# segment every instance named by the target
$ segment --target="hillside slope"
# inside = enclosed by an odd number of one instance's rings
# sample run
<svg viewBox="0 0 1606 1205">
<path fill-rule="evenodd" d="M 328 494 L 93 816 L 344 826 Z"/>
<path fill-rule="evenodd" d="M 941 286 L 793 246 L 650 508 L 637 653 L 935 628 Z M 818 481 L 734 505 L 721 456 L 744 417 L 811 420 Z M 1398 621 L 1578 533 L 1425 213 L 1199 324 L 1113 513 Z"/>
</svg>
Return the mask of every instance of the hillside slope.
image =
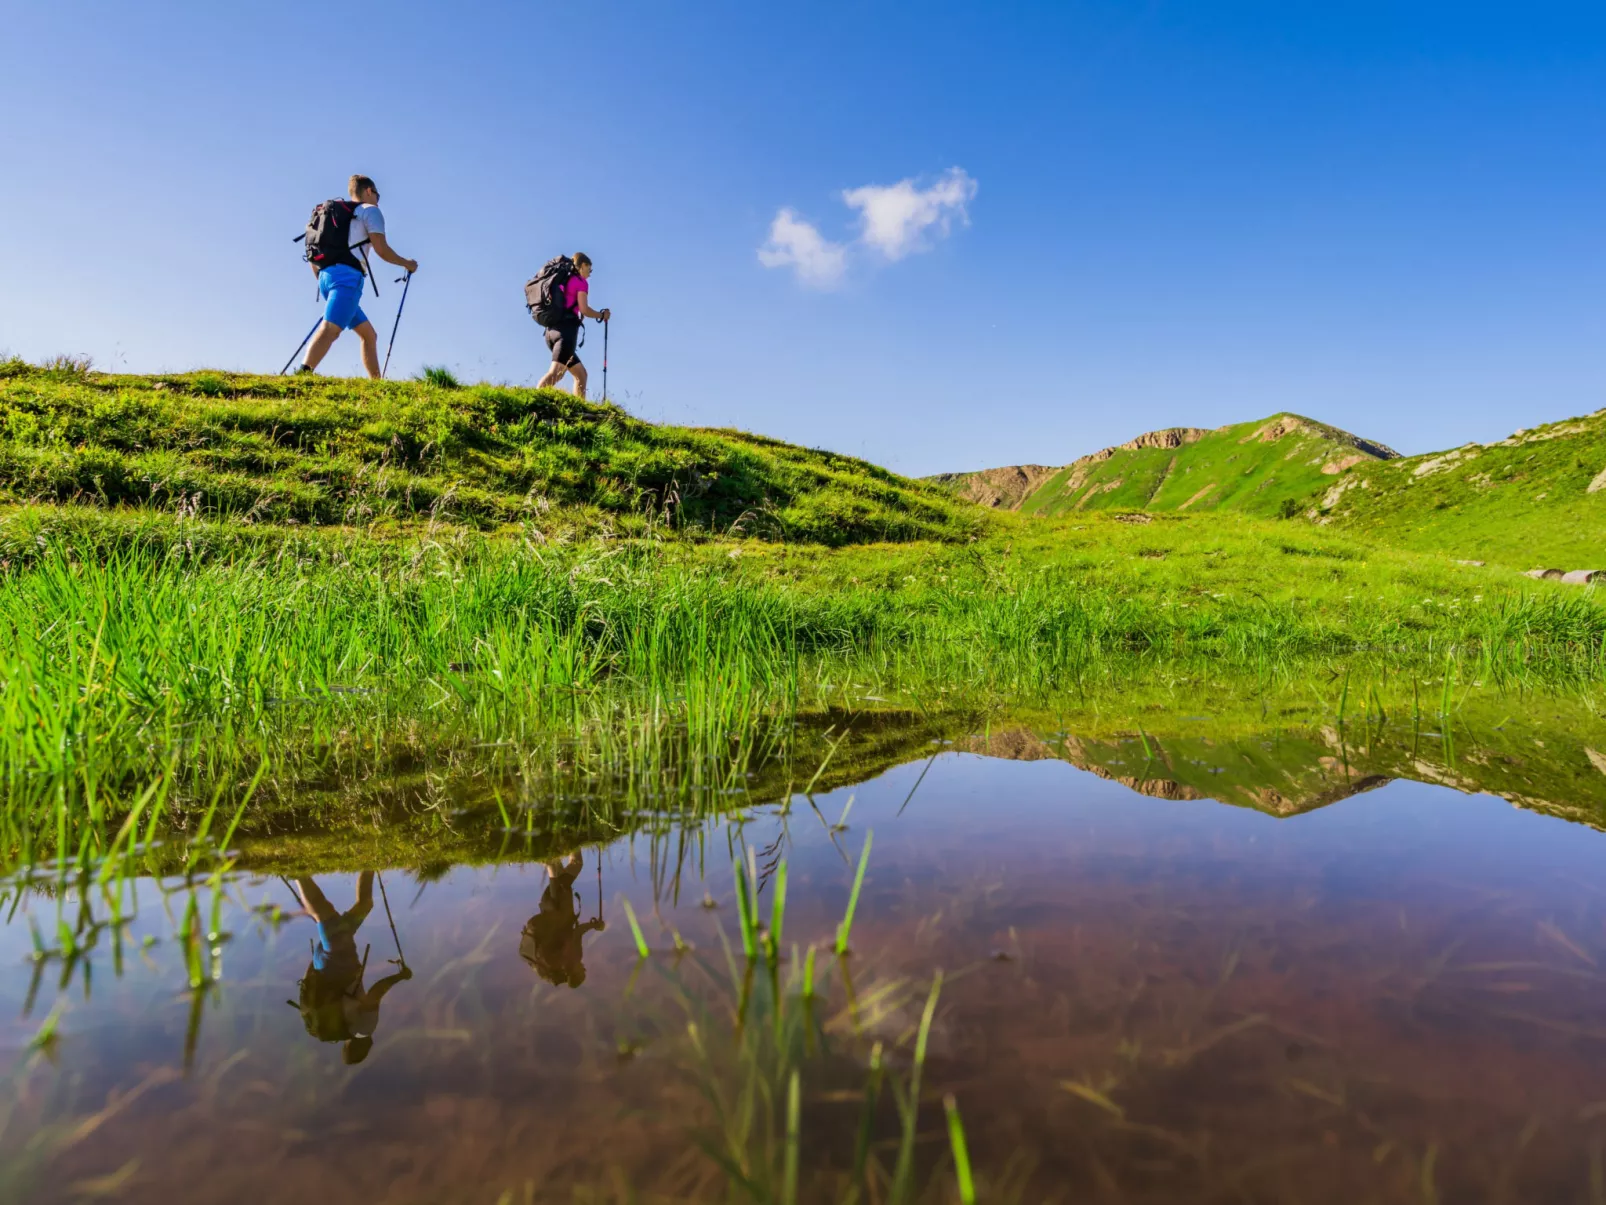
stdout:
<svg viewBox="0 0 1606 1205">
<path fill-rule="evenodd" d="M 1606 409 L 1590 415 L 1535 427 L 1488 446 L 1472 443 L 1449 451 L 1353 467 L 1314 498 L 1308 514 L 1319 523 L 1332 523 L 1348 532 L 1416 550 L 1443 552 L 1458 558 L 1486 560 L 1517 568 L 1606 569 Z"/>
<path fill-rule="evenodd" d="M 616 406 L 589 404 L 557 391 L 490 386 L 442 387 L 421 381 L 377 382 L 315 377 L 261 377 L 209 372 L 159 376 L 118 376 L 0 361 L 0 504 L 74 502 L 272 523 L 363 526 L 424 520 L 487 529 L 518 523 L 542 524 L 556 508 L 627 533 L 652 525 L 829 544 L 918 539 L 967 540 L 987 519 L 934 486 L 906 480 L 867 462 L 735 431 L 660 426 L 635 419 Z"/>
<path fill-rule="evenodd" d="M 1320 486 L 1357 463 L 1396 458 L 1391 449 L 1299 415 L 1285 413 L 1261 420 L 1214 429 L 1174 428 L 1146 433 L 1128 442 L 1085 456 L 1055 471 L 1030 465 L 945 476 L 936 482 L 955 495 L 987 505 L 1039 515 L 1057 515 L 1089 510 L 1236 511 L 1265 516 L 1291 514 Z"/>
</svg>

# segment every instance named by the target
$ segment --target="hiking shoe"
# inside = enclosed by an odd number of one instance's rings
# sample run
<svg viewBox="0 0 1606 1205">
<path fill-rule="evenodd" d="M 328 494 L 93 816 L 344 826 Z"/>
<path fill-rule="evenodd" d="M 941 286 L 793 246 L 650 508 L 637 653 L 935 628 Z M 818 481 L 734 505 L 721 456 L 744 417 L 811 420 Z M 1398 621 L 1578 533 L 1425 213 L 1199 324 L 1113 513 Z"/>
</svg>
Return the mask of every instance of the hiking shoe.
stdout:
<svg viewBox="0 0 1606 1205">
<path fill-rule="evenodd" d="M 303 362 L 295 371 L 294 375 L 310 374 L 315 375 L 316 370 Z"/>
</svg>

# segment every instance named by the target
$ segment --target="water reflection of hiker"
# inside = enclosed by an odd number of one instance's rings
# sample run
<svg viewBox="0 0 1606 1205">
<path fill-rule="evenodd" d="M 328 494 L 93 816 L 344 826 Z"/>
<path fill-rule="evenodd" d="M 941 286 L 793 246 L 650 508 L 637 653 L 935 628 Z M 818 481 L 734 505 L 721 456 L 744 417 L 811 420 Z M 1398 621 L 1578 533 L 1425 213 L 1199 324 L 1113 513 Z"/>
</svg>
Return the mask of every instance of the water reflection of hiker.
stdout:
<svg viewBox="0 0 1606 1205">
<path fill-rule="evenodd" d="M 308 1033 L 323 1042 L 343 1041 L 342 1058 L 346 1064 L 360 1063 L 371 1050 L 381 1001 L 396 983 L 412 978 L 412 971 L 403 963 L 397 972 L 365 989 L 363 982 L 367 959 L 367 949 L 359 958 L 354 937 L 373 906 L 374 873 L 366 870 L 359 875 L 356 904 L 346 913 L 338 912 L 311 877 L 298 877 L 294 884 L 305 910 L 318 921 L 311 965 L 300 982 L 299 1009 Z"/>
<path fill-rule="evenodd" d="M 526 922 L 521 935 L 520 955 L 542 978 L 555 985 L 566 984 L 572 988 L 580 986 L 586 978 L 581 940 L 586 931 L 606 929 L 601 917 L 580 924 L 580 899 L 573 886 L 583 866 L 582 853 L 577 849 L 563 865 L 554 861 L 546 863 L 550 878 L 541 898 L 539 912 Z"/>
</svg>

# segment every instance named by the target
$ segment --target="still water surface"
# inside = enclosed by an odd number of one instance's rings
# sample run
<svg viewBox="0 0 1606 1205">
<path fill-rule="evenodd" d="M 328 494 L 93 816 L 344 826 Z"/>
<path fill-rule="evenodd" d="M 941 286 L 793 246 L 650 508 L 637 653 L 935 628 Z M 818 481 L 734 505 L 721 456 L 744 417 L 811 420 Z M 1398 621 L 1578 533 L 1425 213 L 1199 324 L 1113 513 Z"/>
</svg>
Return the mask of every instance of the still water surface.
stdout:
<svg viewBox="0 0 1606 1205">
<path fill-rule="evenodd" d="M 780 858 L 789 864 L 780 981 L 797 991 L 791 948 L 818 945 L 820 989 L 802 1058 L 801 1199 L 834 1199 L 851 1164 L 871 1050 L 905 1071 L 930 980 L 944 970 L 925 1073 L 915 1182 L 927 1200 L 957 1199 L 940 1100 L 951 1093 L 962 1113 L 982 1199 L 1139 1202 L 1606 1201 L 1606 838 L 1593 828 L 1482 795 L 1308 759 L 1318 782 L 1302 798 L 1262 789 L 1224 803 L 1158 774 L 1137 740 L 1111 745 L 1096 773 L 1058 755 L 1019 760 L 1042 739 L 1007 735 L 931 746 L 928 755 L 788 807 L 735 800 L 729 819 L 680 824 L 664 819 L 608 843 L 522 856 L 515 836 L 501 861 L 418 870 L 261 866 L 228 879 L 210 987 L 189 989 L 180 933 L 192 891 L 178 878 L 129 884 L 138 909 L 123 929 L 101 928 L 86 958 L 35 962 L 35 940 L 55 950 L 59 919 L 84 934 L 107 912 L 98 893 L 12 886 L 0 918 L 1 1191 L 18 1201 L 189 1202 L 747 1199 L 706 1149 L 725 1150 L 742 1074 L 741 1035 L 770 1022 L 763 973 L 744 1006 L 731 851 L 752 847 L 767 920 Z M 844 966 L 827 956 L 868 830 L 874 844 Z M 628 900 L 654 953 L 641 964 L 623 911 Z M 875 1116 L 877 1150 L 896 1142 L 888 1103 Z M 211 890 L 195 891 L 201 927 L 210 922 Z M 54 1009 L 55 1038 L 28 1050 Z M 1272 746 L 1257 739 L 1234 755 L 1249 760 Z"/>
</svg>

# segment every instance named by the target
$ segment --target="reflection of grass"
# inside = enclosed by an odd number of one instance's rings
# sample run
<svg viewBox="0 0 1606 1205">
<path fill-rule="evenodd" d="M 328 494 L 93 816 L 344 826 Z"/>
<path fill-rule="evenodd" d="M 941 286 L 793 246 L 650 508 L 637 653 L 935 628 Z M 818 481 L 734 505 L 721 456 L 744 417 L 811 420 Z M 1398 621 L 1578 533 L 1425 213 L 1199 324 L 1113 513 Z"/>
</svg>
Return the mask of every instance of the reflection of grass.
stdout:
<svg viewBox="0 0 1606 1205">
<path fill-rule="evenodd" d="M 196 768 L 234 774 L 229 792 L 195 793 L 178 765 L 161 772 L 127 806 L 101 777 L 98 820 L 42 799 L 30 828 L 10 814 L 12 860 L 53 862 L 65 846 L 71 865 L 114 867 L 122 850 L 147 874 L 213 866 L 218 847 L 238 849 L 241 865 L 275 873 L 398 866 L 418 868 L 538 858 L 633 831 L 668 836 L 683 821 L 798 797 L 799 785 L 818 774 L 815 791 L 833 791 L 949 749 L 1023 760 L 1059 758 L 1153 796 L 1214 799 L 1283 816 L 1312 810 L 1399 776 L 1498 794 L 1526 808 L 1606 828 L 1606 731 L 1593 692 L 1483 691 L 1462 679 L 1446 719 L 1436 715 L 1437 684 L 1423 691 L 1435 702 L 1413 710 L 1414 680 L 1363 676 L 1355 669 L 1344 724 L 1336 720 L 1343 678 L 1233 682 L 1208 672 L 1118 686 L 1090 682 L 1082 693 L 1006 704 L 938 695 L 925 711 L 861 702 L 770 717 L 751 695 L 745 712 L 692 724 L 680 704 L 664 701 L 655 720 L 608 690 L 568 697 L 569 727 L 528 727 L 489 708 L 468 727 L 432 731 L 407 721 L 376 732 L 339 726 L 341 701 L 309 733 L 257 731 L 245 765 L 215 756 Z M 829 818 L 807 807 L 850 865 L 855 853 Z M 248 808 L 239 803 L 257 772 L 264 775 Z"/>
</svg>

